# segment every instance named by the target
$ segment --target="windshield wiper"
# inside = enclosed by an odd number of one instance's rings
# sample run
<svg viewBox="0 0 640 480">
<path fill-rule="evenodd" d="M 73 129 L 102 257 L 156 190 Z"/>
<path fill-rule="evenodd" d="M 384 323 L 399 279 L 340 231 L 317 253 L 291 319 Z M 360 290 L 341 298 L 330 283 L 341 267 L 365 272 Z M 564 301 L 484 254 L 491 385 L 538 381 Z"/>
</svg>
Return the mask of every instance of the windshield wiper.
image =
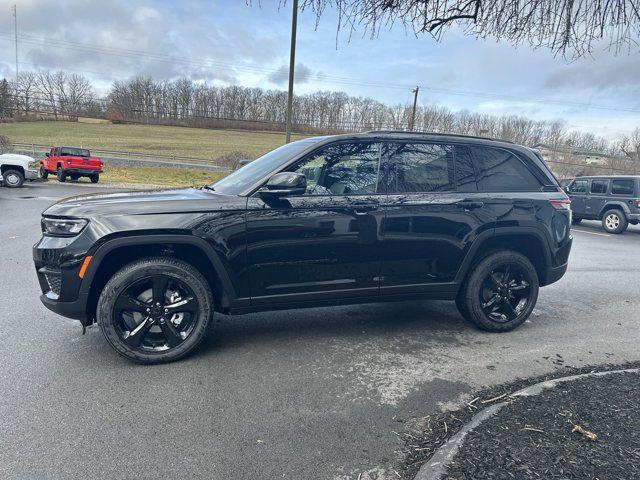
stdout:
<svg viewBox="0 0 640 480">
<path fill-rule="evenodd" d="M 202 187 L 198 187 L 203 190 L 215 191 L 215 190 L 212 186 L 208 185 L 203 185 Z"/>
</svg>

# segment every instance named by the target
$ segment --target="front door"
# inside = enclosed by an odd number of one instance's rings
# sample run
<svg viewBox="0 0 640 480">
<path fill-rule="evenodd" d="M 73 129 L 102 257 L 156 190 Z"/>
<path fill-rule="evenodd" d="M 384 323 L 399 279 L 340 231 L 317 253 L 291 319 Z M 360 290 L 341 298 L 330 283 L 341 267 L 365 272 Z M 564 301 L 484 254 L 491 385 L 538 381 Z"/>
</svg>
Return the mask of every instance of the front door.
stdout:
<svg viewBox="0 0 640 480">
<path fill-rule="evenodd" d="M 469 155 L 459 155 L 456 169 L 454 165 L 454 145 L 417 142 L 399 142 L 384 145 L 383 170 L 388 168 L 388 206 L 383 228 L 383 239 L 385 256 L 381 276 L 381 295 L 410 294 L 433 291 L 441 287 L 446 289 L 454 279 L 471 244 L 481 228 L 492 228 L 495 222 L 492 212 L 485 206 L 486 196 L 477 191 L 475 165 Z"/>
<path fill-rule="evenodd" d="M 380 228 L 384 214 L 385 192 L 380 190 L 379 168 L 381 147 L 379 143 L 351 141 L 326 145 L 311 153 L 286 170 L 304 173 L 307 179 L 307 190 L 304 195 L 290 196 L 272 200 L 255 194 L 248 200 L 247 219 L 248 244 L 247 248 L 252 305 L 325 300 L 347 297 L 369 297 L 378 295 L 381 252 Z"/>
<path fill-rule="evenodd" d="M 567 192 L 571 200 L 571 209 L 574 216 L 579 217 L 585 217 L 587 214 L 586 203 L 587 193 L 589 182 L 587 179 L 576 179 L 568 186 Z"/>
</svg>

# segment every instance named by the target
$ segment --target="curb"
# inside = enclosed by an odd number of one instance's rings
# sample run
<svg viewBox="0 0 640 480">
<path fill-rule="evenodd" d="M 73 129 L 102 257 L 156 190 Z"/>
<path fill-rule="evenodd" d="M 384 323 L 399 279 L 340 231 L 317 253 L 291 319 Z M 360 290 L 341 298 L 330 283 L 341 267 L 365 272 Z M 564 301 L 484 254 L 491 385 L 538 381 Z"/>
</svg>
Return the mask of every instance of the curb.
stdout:
<svg viewBox="0 0 640 480">
<path fill-rule="evenodd" d="M 485 408 L 473 416 L 470 421 L 457 433 L 449 439 L 446 443 L 436 450 L 432 456 L 419 470 L 413 480 L 440 480 L 445 474 L 447 465 L 449 464 L 457 453 L 467 434 L 475 429 L 485 420 L 498 413 L 510 401 L 505 401 Z M 562 383 L 576 380 L 588 377 L 599 377 L 612 374 L 627 373 L 640 373 L 640 368 L 633 368 L 631 369 L 625 369 L 590 373 L 568 376 L 540 382 L 510 394 L 507 398 L 532 396 L 541 394 L 545 389 L 552 388 Z"/>
</svg>

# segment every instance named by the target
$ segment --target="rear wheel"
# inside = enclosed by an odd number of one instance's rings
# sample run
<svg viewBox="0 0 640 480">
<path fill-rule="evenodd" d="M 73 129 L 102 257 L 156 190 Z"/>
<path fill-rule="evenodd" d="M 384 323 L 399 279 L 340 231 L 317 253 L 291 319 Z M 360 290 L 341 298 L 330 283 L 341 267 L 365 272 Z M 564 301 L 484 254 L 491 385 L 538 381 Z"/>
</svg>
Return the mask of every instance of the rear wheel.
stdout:
<svg viewBox="0 0 640 480">
<path fill-rule="evenodd" d="M 623 212 L 617 209 L 611 209 L 604 213 L 602 219 L 602 223 L 603 227 L 607 232 L 615 234 L 619 234 L 624 232 L 628 228 L 628 223 L 626 217 Z"/>
<path fill-rule="evenodd" d="M 66 180 L 66 173 L 59 165 L 57 169 L 57 173 L 58 181 L 61 182 L 65 182 Z"/>
<path fill-rule="evenodd" d="M 536 270 L 528 259 L 522 254 L 511 251 L 504 251 L 490 254 L 478 263 L 462 287 L 459 297 L 456 302 L 462 315 L 481 329 L 494 332 L 500 332 L 512 330 L 524 322 L 530 315 L 536 303 L 539 289 L 539 282 Z"/>
<path fill-rule="evenodd" d="M 94 183 L 98 183 L 99 181 L 99 174 L 95 173 L 97 174 L 91 174 L 89 177 L 91 182 Z"/>
<path fill-rule="evenodd" d="M 43 165 L 41 165 L 39 171 L 40 169 L 40 176 L 41 178 L 46 179 L 48 178 L 49 172 L 45 169 Z"/>
<path fill-rule="evenodd" d="M 6 170 L 2 175 L 5 186 L 9 188 L 18 188 L 22 186 L 24 182 L 24 175 L 20 171 L 16 170 Z"/>
<path fill-rule="evenodd" d="M 122 268 L 108 281 L 99 298 L 96 317 L 106 339 L 119 354 L 135 362 L 149 364 L 174 361 L 186 355 L 201 342 L 205 335 L 213 310 L 212 294 L 207 282 L 197 269 L 185 262 L 173 258 L 153 257 L 137 261 Z"/>
<path fill-rule="evenodd" d="M 72 181 L 76 181 L 80 178 L 79 175 L 71 174 L 70 177 Z"/>
</svg>

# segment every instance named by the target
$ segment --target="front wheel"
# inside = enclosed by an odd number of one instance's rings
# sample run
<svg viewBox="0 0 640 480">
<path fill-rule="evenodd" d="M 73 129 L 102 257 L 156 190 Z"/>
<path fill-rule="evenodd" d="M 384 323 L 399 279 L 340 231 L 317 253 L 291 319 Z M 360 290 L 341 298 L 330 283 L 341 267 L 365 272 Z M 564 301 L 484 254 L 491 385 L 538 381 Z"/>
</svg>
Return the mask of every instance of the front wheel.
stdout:
<svg viewBox="0 0 640 480">
<path fill-rule="evenodd" d="M 626 217 L 622 211 L 616 209 L 612 209 L 604 213 L 602 219 L 602 223 L 603 227 L 608 233 L 617 234 L 623 233 L 628 227 L 628 223 Z"/>
<path fill-rule="evenodd" d="M 213 305 L 212 293 L 206 280 L 198 270 L 188 263 L 177 259 L 161 257 L 153 257 L 139 260 L 122 268 L 107 282 L 98 301 L 96 318 L 107 341 L 119 354 L 138 363 L 150 364 L 174 361 L 185 356 L 203 340 L 212 315 Z"/>
<path fill-rule="evenodd" d="M 9 188 L 18 188 L 22 186 L 24 182 L 24 175 L 20 171 L 16 170 L 6 170 L 2 175 L 4 182 L 5 186 Z"/>
<path fill-rule="evenodd" d="M 464 284 L 456 302 L 461 313 L 465 318 L 481 329 L 493 332 L 502 332 L 511 330 L 522 324 L 530 315 L 536 303 L 539 289 L 539 282 L 536 270 L 528 259 L 522 254 L 512 251 L 504 251 L 488 255 L 477 264 Z"/>
<path fill-rule="evenodd" d="M 49 172 L 45 169 L 43 165 L 41 165 L 40 168 L 40 177 L 43 179 L 47 179 L 49 174 Z"/>
</svg>

